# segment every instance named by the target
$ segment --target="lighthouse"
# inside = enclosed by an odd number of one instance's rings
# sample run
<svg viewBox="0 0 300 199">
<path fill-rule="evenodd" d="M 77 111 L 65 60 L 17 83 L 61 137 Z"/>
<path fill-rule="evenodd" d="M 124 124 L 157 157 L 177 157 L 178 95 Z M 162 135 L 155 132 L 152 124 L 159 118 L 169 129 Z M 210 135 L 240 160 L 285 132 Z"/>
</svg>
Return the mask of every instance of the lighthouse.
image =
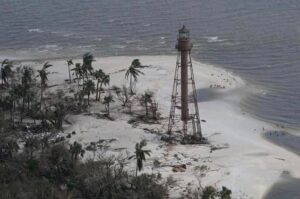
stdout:
<svg viewBox="0 0 300 199">
<path fill-rule="evenodd" d="M 200 122 L 199 112 L 197 100 L 196 95 L 196 90 L 191 57 L 191 51 L 193 46 L 190 40 L 190 31 L 184 26 L 178 31 L 178 37 L 176 47 L 178 53 L 177 58 L 175 72 L 172 95 L 171 100 L 171 105 L 168 128 L 168 133 L 171 134 L 174 132 L 178 132 L 182 133 L 184 137 L 189 136 L 189 135 L 195 137 L 202 139 L 202 132 Z"/>
</svg>

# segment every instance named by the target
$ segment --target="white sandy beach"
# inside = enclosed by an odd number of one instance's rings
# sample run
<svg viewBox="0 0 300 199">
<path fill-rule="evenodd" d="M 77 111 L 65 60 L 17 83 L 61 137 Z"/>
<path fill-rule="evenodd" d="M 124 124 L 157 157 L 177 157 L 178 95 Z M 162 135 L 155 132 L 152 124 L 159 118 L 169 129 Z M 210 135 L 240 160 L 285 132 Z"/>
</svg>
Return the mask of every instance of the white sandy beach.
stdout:
<svg viewBox="0 0 300 199">
<path fill-rule="evenodd" d="M 129 116 L 121 113 L 119 104 L 112 105 L 112 116 L 116 121 L 110 121 L 103 119 L 98 119 L 91 115 L 70 115 L 66 117 L 73 125 L 65 125 L 65 135 L 75 130 L 77 134 L 71 137 L 70 142 L 78 141 L 86 146 L 91 142 L 101 139 L 118 139 L 110 144 L 109 151 L 121 151 L 125 154 L 133 154 L 135 143 L 145 138 L 148 142 L 148 147 L 152 152 L 151 157 L 147 160 L 144 172 L 161 173 L 163 177 L 173 176 L 177 181 L 177 185 L 170 192 L 172 198 L 179 196 L 188 187 L 198 187 L 198 173 L 193 169 L 197 166 L 205 165 L 209 168 L 205 176 L 201 178 L 201 186 L 210 185 L 218 187 L 225 186 L 233 190 L 233 198 L 258 199 L 263 198 L 273 184 L 279 181 L 283 171 L 288 171 L 295 178 L 300 178 L 300 160 L 299 156 L 264 139 L 262 135 L 265 131 L 277 130 L 275 126 L 259 120 L 252 117 L 240 109 L 240 101 L 248 91 L 247 85 L 241 79 L 222 69 L 194 61 L 193 63 L 196 86 L 199 91 L 198 95 L 200 100 L 199 104 L 200 118 L 206 121 L 202 123 L 203 134 L 212 145 L 223 148 L 212 152 L 209 145 L 168 145 L 160 140 L 159 136 L 145 132 L 142 128 L 156 129 L 166 131 L 167 127 L 176 57 L 172 56 L 143 56 L 139 57 L 117 57 L 97 58 L 93 65 L 94 69 L 100 68 L 111 75 L 111 85 L 121 86 L 129 83 L 124 78 L 125 71 L 133 59 L 138 58 L 143 65 L 151 66 L 141 69 L 146 75 L 140 77 L 136 87 L 139 94 L 148 89 L 154 92 L 157 101 L 159 105 L 159 110 L 163 118 L 161 124 L 151 125 L 139 125 L 135 127 L 128 123 Z M 54 60 L 49 62 L 55 66 L 49 69 L 53 72 L 49 77 L 49 85 L 63 84 L 68 77 L 67 65 L 65 60 Z M 184 163 L 188 165 L 185 173 L 174 173 L 170 167 L 153 168 L 153 162 L 156 158 L 164 165 Z M 89 113 L 98 113 L 105 108 L 100 102 L 93 102 Z M 210 85 L 218 85 L 225 86 L 225 89 L 210 88 Z M 36 69 L 40 68 L 42 63 L 25 63 L 26 64 L 33 64 Z M 87 153 L 85 158 L 94 156 L 91 153 Z M 67 88 L 71 86 L 67 84 L 62 87 Z M 76 63 L 82 60 L 72 60 Z M 134 167 L 134 161 L 130 166 Z"/>
</svg>

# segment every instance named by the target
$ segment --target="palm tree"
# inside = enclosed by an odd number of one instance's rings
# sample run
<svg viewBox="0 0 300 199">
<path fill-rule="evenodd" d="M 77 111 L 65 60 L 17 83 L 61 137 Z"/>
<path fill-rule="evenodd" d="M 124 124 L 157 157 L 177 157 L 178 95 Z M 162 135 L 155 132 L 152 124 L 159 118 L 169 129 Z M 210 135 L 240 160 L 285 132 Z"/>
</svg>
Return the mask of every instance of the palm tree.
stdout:
<svg viewBox="0 0 300 199">
<path fill-rule="evenodd" d="M 7 81 L 9 77 L 11 77 L 13 73 L 12 69 L 13 65 L 13 63 L 7 59 L 6 59 L 2 62 L 1 67 L 1 74 L 2 84 L 4 84 L 4 83 L 8 85 L 8 81 Z"/>
<path fill-rule="evenodd" d="M 112 90 L 114 90 L 116 94 L 118 99 L 122 104 L 123 108 L 124 107 L 128 106 L 129 110 L 130 114 L 131 113 L 132 95 L 130 95 L 130 90 L 131 89 L 127 88 L 124 84 L 122 88 L 116 87 L 118 86 L 114 86 L 113 85 Z"/>
<path fill-rule="evenodd" d="M 33 80 L 33 74 L 34 72 L 32 68 L 28 66 L 24 66 L 22 69 L 22 84 L 27 88 L 29 88 Z"/>
<path fill-rule="evenodd" d="M 103 84 L 104 86 L 109 85 L 110 81 L 110 76 L 106 74 L 100 69 L 96 71 L 93 74 L 97 80 L 96 93 L 96 100 L 100 101 L 100 95 L 102 88 Z M 100 83 L 100 87 L 99 85 Z"/>
<path fill-rule="evenodd" d="M 133 83 L 138 81 L 138 77 L 141 73 L 143 75 L 144 73 L 139 70 L 133 65 L 129 66 L 129 67 L 125 74 L 125 78 L 128 79 L 129 76 L 130 78 L 130 88 L 131 94 L 134 94 L 133 89 Z"/>
<path fill-rule="evenodd" d="M 32 104 L 35 98 L 36 94 L 33 90 L 30 89 L 26 91 L 27 106 L 27 113 L 31 112 L 30 111 L 31 106 L 32 108 Z"/>
<path fill-rule="evenodd" d="M 62 124 L 63 126 L 63 121 L 66 113 L 65 110 L 65 105 L 63 103 L 59 102 L 54 105 L 55 107 L 54 115 L 55 125 L 58 130 L 59 130 L 63 129 Z"/>
<path fill-rule="evenodd" d="M 98 100 L 99 86 L 101 79 L 103 76 L 104 72 L 100 69 L 98 70 L 96 70 L 93 74 L 97 81 L 96 94 L 96 100 Z"/>
<path fill-rule="evenodd" d="M 17 106 L 17 105 L 19 101 L 22 97 L 24 94 L 24 90 L 22 85 L 20 84 L 14 86 L 13 87 L 9 92 L 9 100 L 11 104 L 11 118 L 13 126 L 14 126 L 15 118 L 15 114 Z M 22 112 L 21 114 L 21 120 L 22 118 Z"/>
<path fill-rule="evenodd" d="M 88 81 L 84 83 L 84 92 L 88 97 L 88 105 L 90 105 L 89 101 L 90 99 L 90 94 L 94 93 L 95 91 L 95 85 L 93 81 L 92 80 L 88 80 Z"/>
<path fill-rule="evenodd" d="M 110 103 L 114 102 L 113 96 L 110 94 L 109 95 L 104 97 L 104 99 L 103 104 L 105 105 L 106 113 L 107 111 L 107 116 L 111 115 L 110 114 Z"/>
<path fill-rule="evenodd" d="M 19 85 L 14 86 L 13 92 L 15 93 L 16 98 L 16 102 L 19 102 L 19 100 L 22 99 L 22 106 L 20 110 L 20 120 L 22 123 L 23 119 L 23 115 L 25 108 L 25 104 L 26 90 L 25 86 L 21 84 L 17 84 Z M 21 103 L 17 103 L 19 104 Z"/>
<path fill-rule="evenodd" d="M 9 93 L 11 95 L 7 96 L 6 95 L 5 102 L 6 108 L 10 109 L 10 119 L 12 123 L 13 128 L 14 127 L 15 117 L 15 101 L 16 97 L 11 90 Z"/>
<path fill-rule="evenodd" d="M 157 120 L 158 118 L 158 113 L 157 115 L 158 107 L 158 103 L 154 101 L 152 101 L 150 105 L 150 109 L 152 112 L 152 119 Z"/>
<path fill-rule="evenodd" d="M 151 103 L 152 101 L 153 93 L 149 91 L 145 91 L 145 92 L 142 96 L 141 101 L 144 106 L 145 104 L 145 108 L 146 116 L 148 116 L 148 111 L 149 113 L 148 108 L 148 103 Z"/>
<path fill-rule="evenodd" d="M 76 67 L 70 70 L 74 71 L 76 78 L 78 81 L 78 86 L 79 88 L 80 78 L 84 78 L 81 64 L 80 63 L 76 63 L 75 66 Z"/>
<path fill-rule="evenodd" d="M 94 60 L 95 62 L 94 57 L 91 53 L 87 52 L 89 53 L 85 53 L 83 56 L 83 63 L 82 67 L 83 71 L 86 76 L 87 80 L 88 78 L 88 73 L 91 74 L 92 74 L 93 69 L 92 64 L 92 63 Z"/>
<path fill-rule="evenodd" d="M 100 95 L 102 88 L 103 84 L 105 86 L 109 85 L 110 81 L 110 76 L 106 74 L 104 74 L 101 78 L 99 91 L 98 100 L 99 102 L 100 100 Z"/>
<path fill-rule="evenodd" d="M 128 159 L 135 158 L 136 160 L 136 177 L 139 170 L 140 172 L 143 168 L 143 162 L 147 161 L 146 160 L 146 155 L 149 156 L 150 156 L 151 150 L 145 150 L 143 149 L 147 144 L 146 140 L 142 140 L 142 141 L 139 142 L 141 143 L 136 143 L 135 150 L 135 155 L 132 156 Z"/>
<path fill-rule="evenodd" d="M 33 74 L 34 72 L 32 68 L 27 66 L 24 66 L 22 69 L 22 78 L 21 76 L 22 81 L 22 85 L 24 93 L 23 92 L 22 99 L 22 111 L 21 113 L 23 113 L 25 109 L 25 101 L 27 101 L 27 110 L 29 110 L 29 106 L 30 102 L 33 97 L 33 92 L 31 91 L 31 87 L 33 80 Z M 22 114 L 21 115 L 21 121 L 22 119 Z"/>
<path fill-rule="evenodd" d="M 74 64 L 73 63 L 72 59 L 68 59 L 70 60 L 67 60 L 68 69 L 69 75 L 69 82 L 71 83 L 72 82 L 71 73 L 70 66 Z"/>
<path fill-rule="evenodd" d="M 38 70 L 39 75 L 37 76 L 40 77 L 41 81 L 40 86 L 41 84 L 41 92 L 40 105 L 40 109 L 42 109 L 43 99 L 43 95 L 45 88 L 46 90 L 48 78 L 49 72 L 46 70 L 50 67 L 52 67 L 52 65 L 47 62 L 43 65 L 43 66 L 41 70 Z"/>
</svg>

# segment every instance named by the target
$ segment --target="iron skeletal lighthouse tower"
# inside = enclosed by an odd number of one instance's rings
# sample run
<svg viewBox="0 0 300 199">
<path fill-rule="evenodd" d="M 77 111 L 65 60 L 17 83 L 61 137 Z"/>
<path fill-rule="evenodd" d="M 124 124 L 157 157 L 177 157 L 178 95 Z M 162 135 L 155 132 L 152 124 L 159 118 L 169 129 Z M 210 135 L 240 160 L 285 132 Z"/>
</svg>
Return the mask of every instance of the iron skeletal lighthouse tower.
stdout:
<svg viewBox="0 0 300 199">
<path fill-rule="evenodd" d="M 178 52 L 175 73 L 171 103 L 171 107 L 169 119 L 168 132 L 170 134 L 173 132 L 182 132 L 185 138 L 188 135 L 202 139 L 202 134 L 198 107 L 196 95 L 196 91 L 191 57 L 191 50 L 193 45 L 190 41 L 190 36 L 189 31 L 184 25 L 179 31 L 178 40 L 176 46 Z M 189 96 L 189 91 L 192 93 Z"/>
</svg>

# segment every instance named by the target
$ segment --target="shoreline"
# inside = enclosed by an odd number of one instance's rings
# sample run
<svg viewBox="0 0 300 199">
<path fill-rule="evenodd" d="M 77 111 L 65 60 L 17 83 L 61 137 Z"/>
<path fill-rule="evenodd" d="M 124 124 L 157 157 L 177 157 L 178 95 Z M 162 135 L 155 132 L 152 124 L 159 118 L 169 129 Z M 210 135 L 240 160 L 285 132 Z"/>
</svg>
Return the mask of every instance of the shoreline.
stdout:
<svg viewBox="0 0 300 199">
<path fill-rule="evenodd" d="M 284 128 L 283 130 L 278 130 L 266 132 L 262 135 L 264 139 L 268 140 L 270 142 L 294 153 L 300 156 L 300 136 L 292 134 L 291 132 L 287 131 L 286 132 Z"/>
<path fill-rule="evenodd" d="M 12 58 L 12 56 L 10 60 L 13 61 L 18 64 L 26 63 L 30 63 L 34 65 L 38 63 L 43 63 L 47 61 L 50 62 L 65 61 L 68 59 L 78 60 L 78 62 L 82 62 L 82 58 L 78 55 L 77 56 L 63 57 L 38 58 Z M 300 133 L 300 127 L 287 125 L 287 126 L 283 123 L 278 122 L 258 116 L 258 115 L 248 110 L 249 109 L 240 105 L 243 112 L 250 115 L 255 119 L 262 121 L 274 126 L 274 128 L 278 128 L 287 131 L 288 133 L 293 132 L 299 131 Z M 159 55 L 145 55 L 140 55 L 135 56 L 129 55 L 111 55 L 113 56 L 108 55 L 100 57 L 96 57 L 96 58 L 101 59 L 119 57 L 148 57 L 171 56 L 175 56 L 175 54 Z M 231 74 L 236 77 L 238 77 L 243 80 L 243 84 L 249 84 L 238 75 L 222 67 L 222 66 L 210 64 L 211 63 L 200 61 L 202 60 L 197 60 L 193 59 L 193 60 L 202 64 L 211 66 L 215 68 L 223 70 Z M 261 90 L 260 88 L 252 87 L 249 92 L 260 92 Z"/>
<path fill-rule="evenodd" d="M 217 93 L 213 99 L 198 101 L 200 117 L 206 121 L 202 126 L 204 136 L 208 138 L 212 146 L 218 146 L 223 149 L 211 152 L 208 146 L 185 146 L 181 145 L 173 146 L 169 152 L 166 146 L 154 137 L 147 134 L 140 128 L 133 128 L 125 122 L 124 118 L 116 116 L 118 122 L 107 122 L 85 116 L 70 116 L 76 126 L 69 126 L 65 133 L 71 132 L 75 129 L 84 133 L 75 136 L 72 140 L 87 143 L 93 140 L 95 136 L 99 136 L 97 129 L 106 126 L 106 132 L 102 132 L 102 136 L 109 138 L 119 137 L 118 145 L 129 146 L 128 151 L 133 151 L 132 145 L 143 136 L 149 141 L 149 146 L 154 153 L 152 159 L 158 158 L 161 162 L 179 161 L 173 158 L 177 154 L 183 154 L 181 161 L 190 161 L 192 166 L 183 174 L 174 173 L 168 169 L 159 168 L 155 171 L 162 173 L 162 177 L 172 176 L 179 181 L 179 187 L 186 187 L 188 183 L 196 184 L 194 167 L 201 165 L 207 165 L 209 170 L 201 182 L 206 185 L 226 186 L 232 190 L 235 197 L 247 196 L 255 198 L 262 198 L 273 184 L 277 182 L 282 172 L 288 169 L 294 177 L 300 177 L 298 166 L 300 162 L 299 156 L 273 143 L 262 136 L 263 130 L 270 131 L 278 130 L 272 124 L 259 120 L 244 112 L 240 106 L 241 98 L 247 94 L 247 85 L 243 80 L 224 69 L 194 61 L 194 72 L 197 90 L 199 94 L 206 89 Z M 124 74 L 119 69 L 126 69 L 134 58 L 139 58 L 142 64 L 152 66 L 142 69 L 146 76 L 140 77 L 137 87 L 137 92 L 141 93 L 148 89 L 153 91 L 158 102 L 163 117 L 168 117 L 170 104 L 170 99 L 176 60 L 176 56 L 137 56 L 133 57 L 123 56 L 97 58 L 93 65 L 95 69 L 101 68 L 106 72 L 111 74 L 111 85 L 120 86 L 125 83 Z M 67 66 L 64 59 L 49 61 L 55 66 L 50 70 L 57 73 L 49 77 L 49 84 L 63 83 L 67 76 Z M 223 85 L 226 89 L 212 89 L 209 85 Z M 95 104 L 91 111 L 95 113 L 101 109 L 100 105 Z M 145 172 L 151 172 L 151 164 L 146 166 Z M 167 122 L 163 121 L 163 125 L 156 128 L 165 128 Z M 125 130 L 130 135 L 123 135 L 120 131 Z M 174 198 L 182 190 L 174 191 Z M 25 62 L 34 65 L 35 62 Z M 74 63 L 81 61 L 77 58 Z M 35 65 L 35 69 L 41 66 Z M 279 160 L 284 157 L 285 161 Z M 160 145 L 164 146 L 158 149 Z"/>
</svg>

